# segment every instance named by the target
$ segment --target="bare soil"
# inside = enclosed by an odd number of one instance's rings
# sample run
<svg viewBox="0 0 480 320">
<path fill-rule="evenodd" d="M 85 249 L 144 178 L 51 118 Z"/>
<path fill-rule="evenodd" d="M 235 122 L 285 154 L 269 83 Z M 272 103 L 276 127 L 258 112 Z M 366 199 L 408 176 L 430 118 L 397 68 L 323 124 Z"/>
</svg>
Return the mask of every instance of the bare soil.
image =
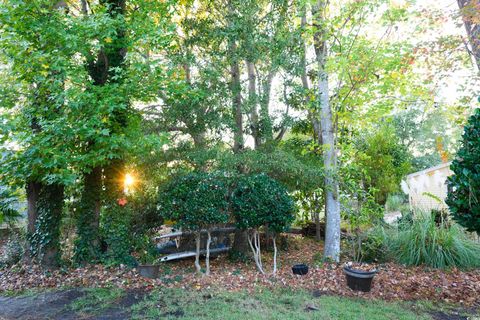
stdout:
<svg viewBox="0 0 480 320">
<path fill-rule="evenodd" d="M 80 287 L 72 289 L 55 291 L 49 291 L 33 295 L 14 297 L 4 297 L 0 296 L 0 320 L 12 320 L 16 319 L 27 320 L 36 320 L 51 319 L 66 320 L 85 319 L 108 320 L 115 320 L 130 319 L 130 313 L 129 308 L 138 302 L 143 298 L 144 293 L 137 290 L 129 290 L 113 307 L 103 310 L 99 314 L 91 315 L 80 314 L 72 310 L 69 306 L 72 302 L 86 294 Z"/>
</svg>

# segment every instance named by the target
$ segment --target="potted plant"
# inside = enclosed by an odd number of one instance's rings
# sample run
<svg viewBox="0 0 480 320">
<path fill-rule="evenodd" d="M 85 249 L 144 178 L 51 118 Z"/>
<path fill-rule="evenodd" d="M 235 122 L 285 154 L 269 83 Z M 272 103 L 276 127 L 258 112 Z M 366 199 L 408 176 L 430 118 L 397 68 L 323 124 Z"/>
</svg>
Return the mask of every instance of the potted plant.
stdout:
<svg viewBox="0 0 480 320">
<path fill-rule="evenodd" d="M 351 254 L 353 261 L 346 263 L 343 269 L 346 276 L 347 284 L 352 290 L 367 292 L 371 291 L 372 280 L 377 272 L 376 268 L 362 262 L 365 254 L 363 246 L 366 240 L 367 233 L 361 229 L 371 226 L 377 220 L 381 219 L 382 214 L 382 210 L 375 202 L 370 193 L 364 193 L 362 197 L 357 197 L 358 201 L 355 206 L 348 206 L 349 210 L 346 210 L 346 217 L 349 224 L 349 235 Z"/>
<path fill-rule="evenodd" d="M 156 259 L 157 260 L 155 256 L 148 251 L 150 250 L 143 250 L 140 254 L 138 261 L 139 263 L 137 267 L 138 269 L 139 274 L 144 277 L 151 278 L 153 279 L 158 277 L 159 271 L 159 265 L 155 265 Z"/>
<path fill-rule="evenodd" d="M 138 263 L 137 268 L 140 275 L 144 277 L 150 278 L 154 278 L 158 277 L 159 269 L 159 265 L 155 264 L 157 260 L 157 251 L 155 245 L 151 241 L 150 236 L 146 234 L 139 238 L 138 256 L 137 261 Z"/>
</svg>

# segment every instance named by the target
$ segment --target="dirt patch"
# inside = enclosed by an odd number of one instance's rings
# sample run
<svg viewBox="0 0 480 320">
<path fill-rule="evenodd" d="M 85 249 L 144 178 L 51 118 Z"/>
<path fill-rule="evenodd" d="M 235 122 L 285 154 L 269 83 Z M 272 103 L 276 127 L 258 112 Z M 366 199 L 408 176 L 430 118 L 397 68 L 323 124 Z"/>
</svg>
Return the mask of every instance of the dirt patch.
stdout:
<svg viewBox="0 0 480 320">
<path fill-rule="evenodd" d="M 142 290 L 138 289 L 139 290 L 130 290 L 117 302 L 116 302 L 114 307 L 108 308 L 98 315 L 88 319 L 107 320 L 113 320 L 130 319 L 130 307 L 141 301 L 146 294 L 146 292 Z"/>
<path fill-rule="evenodd" d="M 81 315 L 72 310 L 68 307 L 73 301 L 84 296 L 85 292 L 80 288 L 49 292 L 41 293 L 36 295 L 15 297 L 0 297 L 0 320 L 12 320 L 16 319 L 29 320 L 55 319 L 62 320 L 87 319 L 106 320 L 118 320 L 130 318 L 130 307 L 143 299 L 145 292 L 141 290 L 130 290 L 112 307 L 103 310 L 100 314 L 92 315 Z"/>
<path fill-rule="evenodd" d="M 469 318 L 470 317 L 453 314 L 450 314 L 442 312 L 431 312 L 430 314 L 434 320 L 468 320 Z"/>
<path fill-rule="evenodd" d="M 81 289 L 71 289 L 61 291 L 41 293 L 37 295 L 16 297 L 0 297 L 0 319 L 20 319 L 25 320 L 32 319 L 63 319 L 67 320 L 72 319 L 78 319 L 77 315 L 65 309 L 65 307 L 74 300 L 84 295 Z"/>
</svg>

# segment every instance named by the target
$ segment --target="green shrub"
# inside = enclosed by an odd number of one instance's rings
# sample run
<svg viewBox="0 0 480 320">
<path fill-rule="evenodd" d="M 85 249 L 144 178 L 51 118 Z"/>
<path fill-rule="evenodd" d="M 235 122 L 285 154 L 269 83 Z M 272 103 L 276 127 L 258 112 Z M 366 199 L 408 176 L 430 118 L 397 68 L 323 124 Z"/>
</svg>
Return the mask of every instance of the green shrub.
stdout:
<svg viewBox="0 0 480 320">
<path fill-rule="evenodd" d="M 365 233 L 362 239 L 362 244 L 360 249 L 360 253 L 361 261 L 368 262 L 384 262 L 387 258 L 388 251 L 386 246 L 385 239 L 385 230 L 381 227 L 375 227 L 365 232 Z"/>
<path fill-rule="evenodd" d="M 400 211 L 405 207 L 406 203 L 405 196 L 404 196 L 400 194 L 389 194 L 386 203 L 386 208 L 388 212 Z"/>
<path fill-rule="evenodd" d="M 223 224 L 229 221 L 228 202 L 228 178 L 222 173 L 211 173 L 193 172 L 170 181 L 170 183 L 166 184 L 160 192 L 159 205 L 160 211 L 164 218 L 175 221 L 176 225 L 185 230 L 195 231 L 196 235 L 196 254 L 195 265 L 197 272 L 201 272 L 201 268 L 199 263 L 200 249 L 200 233 L 202 229 L 206 229 L 207 233 L 206 274 L 208 275 L 210 271 L 209 262 L 209 248 L 211 237 L 211 228 L 219 224 Z"/>
<path fill-rule="evenodd" d="M 207 228 L 216 224 L 228 222 L 228 190 L 227 179 L 220 173 L 211 174 L 198 172 L 194 172 L 172 180 L 162 188 L 160 192 L 159 205 L 161 215 L 166 219 L 173 220 L 177 225 L 185 230 L 197 231 L 203 228 Z"/>
<path fill-rule="evenodd" d="M 231 204 L 237 227 L 249 231 L 248 240 L 251 249 L 258 269 L 261 273 L 265 273 L 261 262 L 260 241 L 260 234 L 259 229 L 263 227 L 267 231 L 271 233 L 274 247 L 273 275 L 276 271 L 276 257 L 277 251 L 275 239 L 276 234 L 285 231 L 293 221 L 295 208 L 294 202 L 285 188 L 280 183 L 264 174 L 259 175 L 247 176 L 241 177 L 237 182 L 231 198 Z"/>
<path fill-rule="evenodd" d="M 450 225 L 446 222 L 437 224 L 433 215 L 419 213 L 408 226 L 404 227 L 401 226 L 392 232 L 387 233 L 386 242 L 391 257 L 400 263 L 408 265 L 425 265 L 430 267 L 443 269 L 451 267 L 468 268 L 476 267 L 480 266 L 480 245 L 469 239 L 461 227 L 455 224 Z"/>
<path fill-rule="evenodd" d="M 232 195 L 232 206 L 236 221 L 237 226 L 241 229 L 245 229 L 258 228 L 264 225 L 270 231 L 277 233 L 285 231 L 294 220 L 294 203 L 287 191 L 280 183 L 264 174 L 248 176 L 243 177 L 238 181 L 235 189 Z"/>
<path fill-rule="evenodd" d="M 480 109 L 477 109 L 474 115 L 471 116 L 464 130 L 462 145 L 458 151 L 455 160 L 451 163 L 451 168 L 454 173 L 448 180 L 449 192 L 446 202 L 450 209 L 453 218 L 461 225 L 465 227 L 468 231 L 475 232 L 480 236 L 480 138 Z"/>
</svg>

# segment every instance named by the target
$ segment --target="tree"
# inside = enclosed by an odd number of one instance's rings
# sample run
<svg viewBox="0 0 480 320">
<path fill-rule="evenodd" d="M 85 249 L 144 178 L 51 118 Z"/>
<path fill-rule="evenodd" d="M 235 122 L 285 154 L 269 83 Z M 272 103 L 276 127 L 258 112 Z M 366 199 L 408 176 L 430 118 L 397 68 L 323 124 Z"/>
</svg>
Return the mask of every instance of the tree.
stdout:
<svg viewBox="0 0 480 320">
<path fill-rule="evenodd" d="M 328 56 L 328 49 L 327 36 L 325 27 L 326 23 L 326 11 L 328 6 L 328 2 L 323 0 L 318 0 L 316 4 L 313 6 L 312 13 L 314 17 L 315 30 L 314 41 L 315 52 L 318 66 L 318 93 L 317 98 L 318 107 L 317 116 L 320 122 L 320 132 L 319 143 L 323 149 L 323 156 L 325 175 L 325 204 L 326 224 L 325 247 L 324 256 L 335 261 L 339 261 L 340 249 L 340 206 L 338 190 L 337 169 L 336 143 L 334 134 L 333 117 L 329 96 L 330 96 L 328 76 L 328 72 L 326 68 Z"/>
<path fill-rule="evenodd" d="M 396 135 L 393 127 L 386 125 L 382 125 L 371 132 L 360 136 L 356 142 L 357 153 L 354 157 L 356 163 L 361 169 L 360 174 L 363 173 L 361 181 L 365 191 L 372 191 L 375 201 L 383 206 L 386 202 L 388 194 L 399 191 L 400 182 L 411 169 L 411 156 L 407 149 L 404 145 L 400 144 L 399 139 Z"/>
<path fill-rule="evenodd" d="M 228 209 L 228 188 L 224 177 L 221 173 L 211 174 L 195 172 L 173 179 L 163 187 L 160 193 L 159 204 L 160 210 L 165 219 L 169 219 L 175 222 L 182 230 L 189 231 L 194 231 L 196 235 L 196 247 L 195 266 L 197 273 L 201 273 L 201 267 L 199 262 L 201 245 L 201 233 L 205 228 L 207 233 L 206 252 L 206 275 L 210 275 L 210 266 L 209 261 L 210 255 L 211 233 L 211 228 L 227 222 L 229 218 Z"/>
<path fill-rule="evenodd" d="M 3 4 L 0 16 L 1 28 L 2 59 L 10 76 L 15 79 L 14 89 L 10 90 L 11 96 L 4 97 L 2 107 L 6 109 L 2 114 L 2 134 L 3 142 L 16 143 L 18 151 L 7 150 L 2 158 L 2 178 L 9 177 L 9 181 L 4 180 L 5 184 L 26 185 L 28 208 L 28 231 L 30 243 L 28 254 L 46 266 L 53 267 L 58 265 L 60 254 L 59 242 L 60 226 L 64 197 L 64 187 L 72 180 L 72 173 L 69 165 L 72 161 L 72 145 L 68 139 L 72 131 L 69 125 L 67 108 L 65 108 L 65 80 L 68 74 L 66 68 L 73 53 L 72 48 L 66 44 L 70 35 L 66 17 L 68 9 L 63 1 L 49 1 L 38 0 L 27 2 L 13 1 Z M 77 71 L 75 67 L 68 71 Z"/>
<path fill-rule="evenodd" d="M 168 3 L 145 1 L 107 0 L 96 4 L 82 1 L 82 15 L 74 19 L 77 32 L 87 40 L 86 45 L 78 48 L 83 64 L 85 76 L 83 85 L 84 89 L 75 98 L 76 106 L 80 111 L 78 116 L 86 127 L 79 133 L 78 143 L 81 162 L 77 165 L 82 177 L 82 193 L 77 206 L 78 235 L 75 247 L 75 260 L 79 263 L 91 262 L 100 259 L 100 245 L 102 240 L 99 232 L 101 209 L 107 214 L 115 214 L 123 209 L 117 207 L 117 200 L 124 197 L 123 183 L 126 172 L 126 159 L 135 147 L 132 142 L 144 139 L 139 126 L 140 116 L 137 110 L 133 108 L 133 102 L 147 102 L 156 99 L 156 94 L 159 90 L 159 83 L 163 83 L 162 66 L 158 64 L 158 58 L 149 58 L 150 50 L 162 50 L 166 45 L 164 41 L 170 37 L 170 32 L 165 32 L 169 27 Z M 101 31 L 98 31 L 98 25 L 102 25 Z"/>
<path fill-rule="evenodd" d="M 480 2 L 477 0 L 457 0 L 458 5 L 460 9 L 460 13 L 467 33 L 468 41 L 470 48 L 470 53 L 473 57 L 478 69 L 480 70 L 480 24 L 478 20 L 478 16 L 480 12 Z"/>
<path fill-rule="evenodd" d="M 262 263 L 261 255 L 260 236 L 260 228 L 264 227 L 266 232 L 272 232 L 272 237 L 274 250 L 273 269 L 272 274 L 275 275 L 277 268 L 277 258 L 276 235 L 288 228 L 293 221 L 294 203 L 292 199 L 288 194 L 286 189 L 276 181 L 264 174 L 245 176 L 238 180 L 232 193 L 232 208 L 237 227 L 248 232 L 248 242 L 253 254 L 255 262 L 259 271 L 263 274 L 265 274 Z"/>
<path fill-rule="evenodd" d="M 480 111 L 478 108 L 470 118 L 464 129 L 464 133 L 462 137 L 462 144 L 457 153 L 455 160 L 452 161 L 451 170 L 455 173 L 448 180 L 448 185 L 449 191 L 446 201 L 455 220 L 469 231 L 475 232 L 480 236 L 480 170 L 479 166 L 480 160 Z"/>
</svg>

